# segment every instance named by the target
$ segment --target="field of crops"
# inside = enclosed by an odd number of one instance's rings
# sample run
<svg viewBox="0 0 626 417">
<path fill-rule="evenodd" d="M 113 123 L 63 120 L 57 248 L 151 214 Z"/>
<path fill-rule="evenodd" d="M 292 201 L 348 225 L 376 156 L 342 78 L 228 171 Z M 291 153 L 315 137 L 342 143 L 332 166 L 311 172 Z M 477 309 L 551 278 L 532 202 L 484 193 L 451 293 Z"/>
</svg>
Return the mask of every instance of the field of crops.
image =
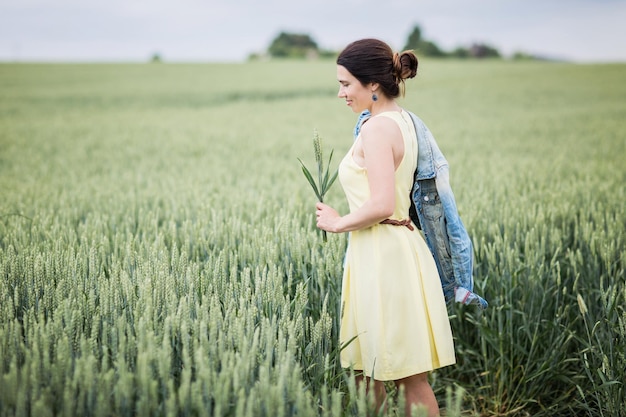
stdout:
<svg viewBox="0 0 626 417">
<path fill-rule="evenodd" d="M 313 166 L 313 130 L 320 132 L 325 150 L 335 149 L 334 165 L 350 146 L 355 115 L 338 98 L 333 61 L 227 64 L 184 64 L 0 64 L 0 416 L 364 416 L 372 400 L 356 387 L 351 373 L 338 367 L 338 314 L 345 235 L 330 235 L 326 244 L 314 226 L 314 195 L 301 172 L 298 157 Z M 431 382 L 447 416 L 626 416 L 626 65 L 581 65 L 539 62 L 471 62 L 422 60 L 418 77 L 409 81 L 403 105 L 417 113 L 431 129 L 451 164 L 451 180 L 461 215 L 476 247 L 475 277 L 477 289 L 491 304 L 482 314 L 474 307 L 456 307 L 450 311 L 458 364 L 433 372 Z M 344 212 L 348 207 L 338 184 L 330 190 L 326 200 Z M 390 391 L 391 413 L 402 408 Z"/>
</svg>

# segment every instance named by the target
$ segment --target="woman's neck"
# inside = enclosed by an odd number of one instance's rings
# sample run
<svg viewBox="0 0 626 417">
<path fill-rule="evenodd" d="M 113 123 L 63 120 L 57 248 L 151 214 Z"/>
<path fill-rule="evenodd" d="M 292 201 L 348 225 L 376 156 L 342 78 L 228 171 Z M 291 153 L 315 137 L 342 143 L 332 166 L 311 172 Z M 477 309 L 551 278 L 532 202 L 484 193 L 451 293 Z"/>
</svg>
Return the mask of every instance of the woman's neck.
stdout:
<svg viewBox="0 0 626 417">
<path fill-rule="evenodd" d="M 374 102 L 369 110 L 372 116 L 385 112 L 391 111 L 395 111 L 399 112 L 403 109 L 393 100 L 386 100 L 382 101 Z"/>
</svg>

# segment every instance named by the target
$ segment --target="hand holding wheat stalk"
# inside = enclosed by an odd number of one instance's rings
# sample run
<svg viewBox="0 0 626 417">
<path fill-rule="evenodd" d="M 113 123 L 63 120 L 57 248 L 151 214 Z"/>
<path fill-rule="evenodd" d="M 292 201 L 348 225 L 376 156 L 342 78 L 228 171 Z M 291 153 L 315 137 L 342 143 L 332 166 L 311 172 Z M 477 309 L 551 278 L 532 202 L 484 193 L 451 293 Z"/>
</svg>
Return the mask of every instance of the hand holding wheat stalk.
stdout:
<svg viewBox="0 0 626 417">
<path fill-rule="evenodd" d="M 310 172 L 300 158 L 298 158 L 302 168 L 303 173 L 313 189 L 319 201 L 322 202 L 325 195 L 336 179 L 339 171 L 337 169 L 331 177 L 330 172 L 330 166 L 334 150 L 331 150 L 327 165 L 324 169 L 323 156 L 323 152 L 321 144 L 321 139 L 317 131 L 315 129 L 313 138 L 314 152 L 318 170 L 318 181 L 317 185 Z M 327 241 L 327 234 L 325 230 L 322 230 L 324 243 Z"/>
</svg>

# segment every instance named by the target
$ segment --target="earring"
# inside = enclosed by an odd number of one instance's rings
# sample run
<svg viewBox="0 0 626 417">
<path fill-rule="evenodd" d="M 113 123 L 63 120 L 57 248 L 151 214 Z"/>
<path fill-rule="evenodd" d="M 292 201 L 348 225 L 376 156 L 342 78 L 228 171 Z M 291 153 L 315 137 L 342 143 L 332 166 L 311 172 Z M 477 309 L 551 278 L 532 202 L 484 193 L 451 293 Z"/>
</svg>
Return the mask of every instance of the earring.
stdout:
<svg viewBox="0 0 626 417">
<path fill-rule="evenodd" d="M 372 99 L 374 102 L 378 100 L 378 96 L 375 94 L 377 93 L 373 93 L 372 95 Z"/>
</svg>

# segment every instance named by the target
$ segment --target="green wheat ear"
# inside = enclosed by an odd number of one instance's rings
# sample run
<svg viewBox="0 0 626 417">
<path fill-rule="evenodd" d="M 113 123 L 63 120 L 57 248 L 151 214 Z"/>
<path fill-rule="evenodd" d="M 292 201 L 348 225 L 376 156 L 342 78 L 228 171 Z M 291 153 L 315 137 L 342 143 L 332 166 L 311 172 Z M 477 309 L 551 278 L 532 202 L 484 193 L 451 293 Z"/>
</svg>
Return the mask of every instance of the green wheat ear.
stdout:
<svg viewBox="0 0 626 417">
<path fill-rule="evenodd" d="M 323 156 L 321 141 L 321 139 L 316 129 L 315 128 L 314 133 L 313 142 L 315 159 L 318 164 L 318 165 L 322 164 Z"/>
<path fill-rule="evenodd" d="M 302 171 L 317 197 L 320 202 L 324 202 L 324 197 L 326 193 L 330 188 L 337 178 L 338 174 L 338 169 L 330 176 L 330 167 L 334 151 L 332 149 L 328 160 L 328 165 L 324 168 L 322 141 L 316 129 L 314 130 L 313 139 L 314 154 L 318 170 L 318 182 L 316 183 L 311 173 L 301 159 L 297 158 L 301 165 Z M 326 231 L 322 231 L 324 242 L 327 242 L 327 235 Z"/>
</svg>

